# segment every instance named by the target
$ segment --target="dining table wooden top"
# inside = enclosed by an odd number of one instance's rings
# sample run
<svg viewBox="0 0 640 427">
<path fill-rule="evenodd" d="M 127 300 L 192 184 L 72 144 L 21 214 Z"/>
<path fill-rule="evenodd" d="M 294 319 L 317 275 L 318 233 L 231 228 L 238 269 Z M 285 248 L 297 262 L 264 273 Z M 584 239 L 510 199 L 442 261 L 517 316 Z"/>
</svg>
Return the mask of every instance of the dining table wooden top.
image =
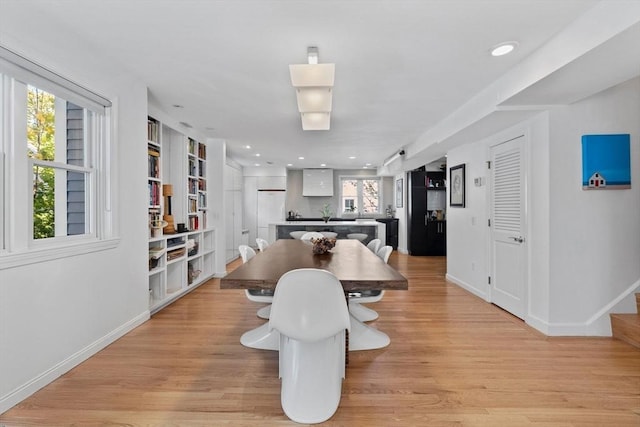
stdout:
<svg viewBox="0 0 640 427">
<path fill-rule="evenodd" d="M 330 271 L 339 279 L 345 291 L 357 291 L 377 289 L 396 290 L 408 290 L 408 282 L 406 278 L 386 263 L 359 241 L 354 239 L 338 239 L 334 248 L 330 252 L 323 254 L 314 254 L 310 243 L 295 239 L 279 239 L 245 263 L 221 279 L 220 284 L 220 289 L 275 289 L 277 282 L 283 274 L 291 270 L 302 268 L 315 268 Z"/>
</svg>

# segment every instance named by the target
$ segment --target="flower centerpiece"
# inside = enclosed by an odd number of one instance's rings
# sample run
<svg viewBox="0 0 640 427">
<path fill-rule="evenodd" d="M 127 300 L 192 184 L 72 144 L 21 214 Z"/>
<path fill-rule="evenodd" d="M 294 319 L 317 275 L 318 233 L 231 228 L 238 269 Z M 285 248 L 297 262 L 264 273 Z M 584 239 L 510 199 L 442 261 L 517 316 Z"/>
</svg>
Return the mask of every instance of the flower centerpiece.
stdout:
<svg viewBox="0 0 640 427">
<path fill-rule="evenodd" d="M 332 213 L 331 209 L 329 204 L 326 204 L 322 207 L 324 208 L 320 210 L 320 212 L 325 223 L 328 222 L 331 217 Z"/>
<path fill-rule="evenodd" d="M 324 238 L 315 238 L 310 240 L 313 245 L 312 252 L 315 254 L 324 254 L 328 252 L 335 247 L 336 242 L 336 238 L 328 238 L 322 237 Z"/>
</svg>

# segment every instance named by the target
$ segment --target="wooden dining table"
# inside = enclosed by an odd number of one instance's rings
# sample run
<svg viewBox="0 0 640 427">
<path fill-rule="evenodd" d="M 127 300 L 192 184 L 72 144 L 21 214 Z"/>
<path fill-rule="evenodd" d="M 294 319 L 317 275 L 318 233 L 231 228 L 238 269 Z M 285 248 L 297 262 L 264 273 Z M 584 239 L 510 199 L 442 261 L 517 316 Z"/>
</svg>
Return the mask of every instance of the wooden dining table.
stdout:
<svg viewBox="0 0 640 427">
<path fill-rule="evenodd" d="M 352 292 L 372 290 L 408 290 L 408 280 L 377 256 L 358 240 L 345 239 L 337 240 L 335 246 L 330 252 L 323 254 L 314 254 L 310 243 L 295 239 L 280 239 L 220 280 L 220 289 L 275 289 L 278 281 L 285 272 L 301 268 L 315 268 L 329 271 L 335 275 L 341 283 L 346 295 Z M 364 350 L 386 347 L 390 342 L 388 335 L 350 316 L 351 320 L 351 329 L 349 333 L 349 351 Z M 268 322 L 259 327 L 244 333 L 241 338 L 241 343 L 248 347 L 272 350 L 278 350 L 279 337 L 276 331 L 269 331 Z"/>
</svg>

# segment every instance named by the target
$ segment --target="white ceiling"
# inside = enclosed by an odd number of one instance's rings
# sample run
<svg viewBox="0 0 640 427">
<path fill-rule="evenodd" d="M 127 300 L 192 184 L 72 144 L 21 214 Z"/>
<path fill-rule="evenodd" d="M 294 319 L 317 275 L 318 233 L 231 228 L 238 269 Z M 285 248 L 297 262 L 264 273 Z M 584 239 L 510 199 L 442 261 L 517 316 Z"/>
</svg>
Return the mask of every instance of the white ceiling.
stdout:
<svg viewBox="0 0 640 427">
<path fill-rule="evenodd" d="M 359 0 L 91 0 L 0 0 L 0 42 L 20 39 L 20 43 L 59 46 L 67 37 L 81 38 L 84 53 L 78 62 L 109 60 L 122 72 L 132 73 L 147 84 L 153 103 L 179 121 L 187 122 L 203 136 L 226 140 L 228 153 L 243 166 L 264 165 L 307 167 L 360 168 L 368 163 L 375 167 L 401 148 L 413 146 L 414 163 L 445 154 L 417 143 L 433 132 L 457 110 L 508 73 L 515 73 L 526 58 L 540 54 L 546 45 L 601 2 L 594 0 Z M 568 64 L 551 73 L 542 73 L 501 105 L 546 104 L 577 100 L 581 95 L 639 74 L 640 68 L 618 42 L 601 55 L 622 51 L 614 60 L 626 63 L 627 71 L 612 74 L 608 71 L 626 67 L 600 63 L 596 55 L 588 61 L 590 69 Z M 302 131 L 294 91 L 290 84 L 288 64 L 305 63 L 307 46 L 318 46 L 320 62 L 336 63 L 331 131 Z M 520 42 L 517 51 L 504 57 L 494 58 L 488 54 L 490 46 L 510 39 Z M 575 80 L 573 76 L 582 76 L 580 82 L 589 87 L 563 97 L 554 89 L 564 82 Z M 638 47 L 638 38 L 620 37 L 627 46 Z M 511 112 L 502 116 L 519 120 L 527 114 Z M 457 131 L 487 128 L 475 122 L 473 127 L 463 126 Z M 497 120 L 487 113 L 490 124 Z"/>
</svg>

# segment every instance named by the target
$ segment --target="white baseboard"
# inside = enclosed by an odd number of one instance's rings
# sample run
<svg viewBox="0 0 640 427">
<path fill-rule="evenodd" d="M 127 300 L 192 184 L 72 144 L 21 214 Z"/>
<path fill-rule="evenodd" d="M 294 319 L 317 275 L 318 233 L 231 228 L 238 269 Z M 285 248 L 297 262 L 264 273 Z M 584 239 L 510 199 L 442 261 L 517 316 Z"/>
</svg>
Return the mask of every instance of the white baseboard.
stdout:
<svg viewBox="0 0 640 427">
<path fill-rule="evenodd" d="M 580 336 L 607 337 L 612 335 L 610 319 L 610 314 L 619 310 L 622 312 L 628 311 L 620 308 L 625 299 L 629 300 L 627 305 L 635 307 L 635 299 L 634 294 L 640 290 L 640 281 L 636 281 L 617 297 L 603 307 L 589 319 L 584 322 L 549 322 L 530 314 L 526 314 L 524 319 L 525 323 L 542 333 L 548 336 Z M 453 276 L 447 273 L 445 278 L 466 290 L 490 303 L 491 301 L 488 292 L 484 292 Z M 628 312 L 634 312 L 635 308 Z"/>
<path fill-rule="evenodd" d="M 0 396 L 0 414 L 4 413 L 12 407 L 61 376 L 126 334 L 148 320 L 151 317 L 149 311 L 147 310 L 111 332 L 85 347 L 61 362 L 4 396 Z"/>
<path fill-rule="evenodd" d="M 447 273 L 445 277 L 447 280 L 452 282 L 482 299 L 489 302 L 489 297 L 488 293 L 477 288 L 469 284 L 464 281 L 457 278 Z"/>
</svg>

